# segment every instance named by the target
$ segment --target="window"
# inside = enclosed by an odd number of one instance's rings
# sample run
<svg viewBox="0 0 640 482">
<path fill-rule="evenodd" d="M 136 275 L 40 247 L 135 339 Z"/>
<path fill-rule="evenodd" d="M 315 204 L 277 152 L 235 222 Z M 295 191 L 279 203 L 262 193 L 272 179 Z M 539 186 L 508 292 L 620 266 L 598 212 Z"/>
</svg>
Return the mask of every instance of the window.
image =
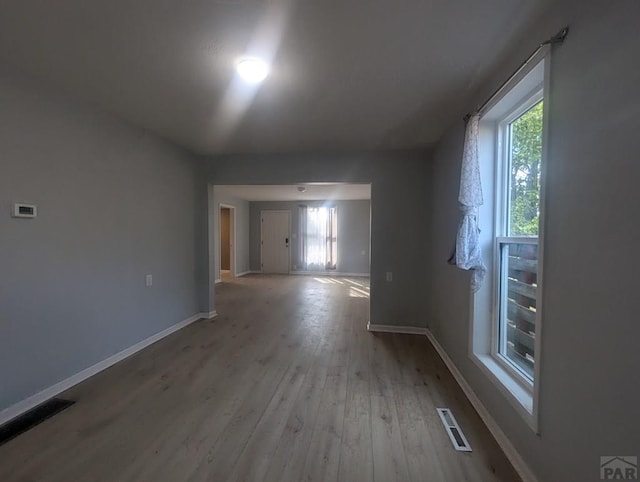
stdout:
<svg viewBox="0 0 640 482">
<path fill-rule="evenodd" d="M 480 248 L 488 269 L 486 278 L 480 290 L 474 295 L 470 339 L 470 356 L 522 415 L 533 429 L 537 431 L 537 393 L 540 356 L 541 301 L 543 242 L 545 147 L 545 117 L 548 106 L 545 69 L 547 64 L 548 49 L 543 49 L 518 76 L 508 84 L 481 115 L 479 126 L 479 159 L 485 203 L 479 210 Z"/>
<path fill-rule="evenodd" d="M 300 231 L 300 243 L 301 263 L 304 270 L 318 271 L 333 270 L 337 269 L 337 212 L 336 207 L 330 206 L 311 207 L 307 206 L 300 206 L 300 217 L 299 221 Z"/>
<path fill-rule="evenodd" d="M 538 241 L 539 228 L 543 117 L 543 94 L 541 90 L 522 104 L 510 115 L 499 123 L 498 134 L 500 138 L 498 144 L 504 147 L 498 157 L 499 179 L 497 185 L 502 194 L 498 206 L 500 220 L 497 224 L 496 243 L 498 266 L 498 274 L 495 278 L 497 298 L 497 330 L 496 351 L 499 356 L 528 380 L 534 382 L 535 332 L 537 289 Z"/>
</svg>

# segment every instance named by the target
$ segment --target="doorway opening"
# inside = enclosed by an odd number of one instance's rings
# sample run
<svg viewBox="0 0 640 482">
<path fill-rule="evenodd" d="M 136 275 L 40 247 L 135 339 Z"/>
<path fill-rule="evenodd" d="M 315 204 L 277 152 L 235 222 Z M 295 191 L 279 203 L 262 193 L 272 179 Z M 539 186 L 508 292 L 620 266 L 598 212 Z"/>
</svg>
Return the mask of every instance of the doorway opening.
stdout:
<svg viewBox="0 0 640 482">
<path fill-rule="evenodd" d="M 315 283 L 341 285 L 354 298 L 360 297 L 369 299 L 369 280 L 371 264 L 371 183 L 352 183 L 319 181 L 277 185 L 257 184 L 211 184 L 209 190 L 210 221 L 209 228 L 209 279 L 216 282 L 210 284 L 209 300 L 211 309 L 215 306 L 216 286 L 224 291 L 251 281 L 242 279 L 245 275 L 272 274 L 307 276 Z M 272 232 L 264 232 L 263 220 L 265 212 L 268 219 L 264 219 Z M 225 233 L 228 218 L 229 245 Z M 228 266 L 226 249 L 229 249 Z M 226 277 L 230 282 L 224 283 Z"/>
<path fill-rule="evenodd" d="M 217 280 L 222 281 L 229 279 L 235 278 L 236 274 L 235 237 L 236 239 L 236 214 L 234 206 L 220 203 L 219 208 L 219 238 L 218 242 L 219 250 L 219 270 Z"/>
</svg>

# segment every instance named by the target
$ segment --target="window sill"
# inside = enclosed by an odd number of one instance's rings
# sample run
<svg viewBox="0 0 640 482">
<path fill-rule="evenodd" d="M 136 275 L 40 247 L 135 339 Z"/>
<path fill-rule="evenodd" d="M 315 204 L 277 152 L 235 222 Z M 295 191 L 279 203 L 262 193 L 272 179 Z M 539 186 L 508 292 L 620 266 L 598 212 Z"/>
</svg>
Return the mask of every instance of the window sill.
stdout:
<svg viewBox="0 0 640 482">
<path fill-rule="evenodd" d="M 530 387 L 525 386 L 518 378 L 489 355 L 470 354 L 470 357 L 474 362 L 500 390 L 515 409 L 525 420 L 534 432 L 538 433 L 538 427 L 536 414 L 537 410 L 534 410 L 534 401 L 533 392 Z"/>
</svg>

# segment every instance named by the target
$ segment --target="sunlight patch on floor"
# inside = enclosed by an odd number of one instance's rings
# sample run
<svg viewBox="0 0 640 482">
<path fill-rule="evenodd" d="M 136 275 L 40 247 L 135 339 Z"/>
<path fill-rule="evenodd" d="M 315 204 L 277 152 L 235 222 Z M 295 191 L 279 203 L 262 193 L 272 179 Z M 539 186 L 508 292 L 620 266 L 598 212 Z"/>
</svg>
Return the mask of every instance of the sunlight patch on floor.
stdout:
<svg viewBox="0 0 640 482">
<path fill-rule="evenodd" d="M 336 284 L 345 286 L 349 291 L 349 297 L 356 298 L 370 298 L 370 288 L 366 284 L 353 281 L 349 279 L 344 279 L 340 280 L 335 278 L 321 277 L 314 277 L 313 280 L 323 284 Z"/>
<path fill-rule="evenodd" d="M 356 297 L 367 298 L 369 297 L 369 293 L 363 290 L 354 287 L 350 287 L 350 291 L 349 296 L 352 297 Z"/>
<path fill-rule="evenodd" d="M 355 286 L 362 287 L 363 285 L 361 284 L 348 279 L 345 279 L 345 281 Z"/>
</svg>

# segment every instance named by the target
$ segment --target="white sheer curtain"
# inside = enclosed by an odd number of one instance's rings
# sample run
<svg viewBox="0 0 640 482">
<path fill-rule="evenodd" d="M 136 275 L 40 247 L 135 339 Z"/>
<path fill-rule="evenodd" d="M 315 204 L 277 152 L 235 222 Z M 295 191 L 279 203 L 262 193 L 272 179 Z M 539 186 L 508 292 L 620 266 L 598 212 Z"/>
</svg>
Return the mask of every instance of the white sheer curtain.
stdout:
<svg viewBox="0 0 640 482">
<path fill-rule="evenodd" d="M 479 290 L 486 273 L 486 268 L 482 260 L 479 243 L 478 209 L 483 203 L 483 199 L 479 165 L 478 160 L 478 143 L 479 115 L 473 115 L 468 121 L 465 136 L 461 173 L 459 196 L 458 200 L 462 214 L 457 234 L 455 252 L 451 260 L 458 268 L 466 270 L 472 270 L 472 291 L 475 292 Z"/>
<path fill-rule="evenodd" d="M 301 263 L 304 270 L 328 270 L 336 268 L 337 243 L 337 235 L 336 231 L 337 225 L 336 211 L 335 207 L 325 207 L 327 206 L 316 207 L 300 206 L 300 248 Z"/>
</svg>

